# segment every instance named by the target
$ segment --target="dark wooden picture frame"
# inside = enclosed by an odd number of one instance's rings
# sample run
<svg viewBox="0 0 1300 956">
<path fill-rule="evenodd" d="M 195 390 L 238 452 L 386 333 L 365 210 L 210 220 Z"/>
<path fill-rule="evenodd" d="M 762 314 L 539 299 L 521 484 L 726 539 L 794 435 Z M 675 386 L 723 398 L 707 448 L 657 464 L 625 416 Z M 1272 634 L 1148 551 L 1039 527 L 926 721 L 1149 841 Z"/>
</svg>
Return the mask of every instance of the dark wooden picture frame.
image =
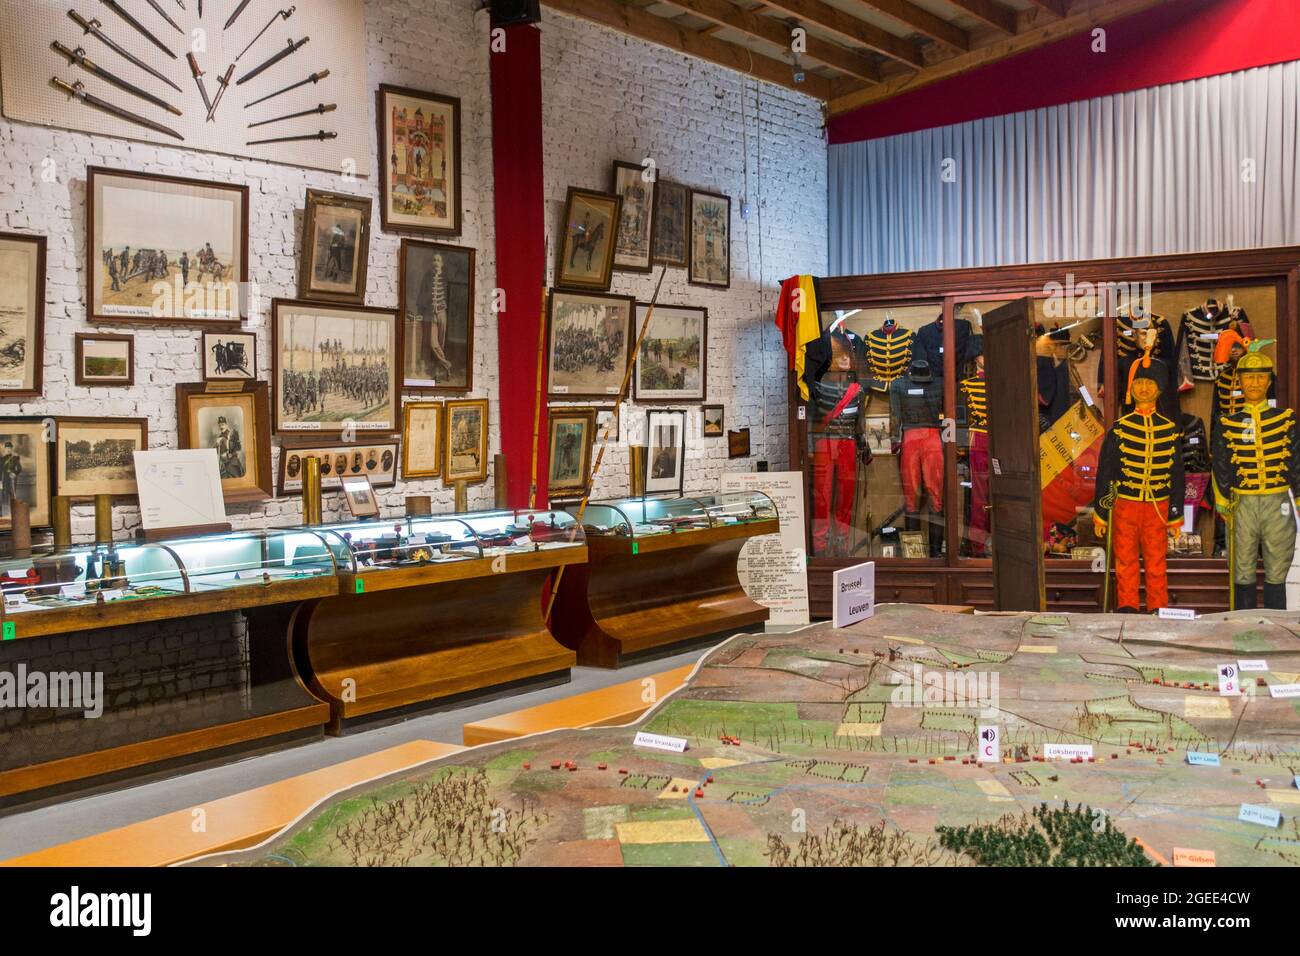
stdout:
<svg viewBox="0 0 1300 956">
<path fill-rule="evenodd" d="M 246 317 L 247 300 L 240 290 L 236 289 L 236 315 L 213 319 L 177 314 L 163 316 L 120 314 L 104 314 L 96 311 L 96 279 L 100 274 L 96 260 L 103 264 L 102 249 L 97 241 L 97 226 L 103 225 L 96 211 L 96 197 L 99 180 L 112 178 L 208 190 L 218 193 L 229 192 L 238 197 L 239 221 L 235 240 L 239 247 L 239 267 L 237 276 L 228 277 L 226 281 L 246 286 L 249 274 L 249 187 L 196 179 L 90 166 L 87 170 L 86 191 L 86 308 L 90 323 L 135 324 L 158 326 L 178 325 L 211 328 L 238 328 Z M 175 275 L 170 271 L 175 265 L 168 254 L 168 276 Z M 195 237 L 194 246 L 205 240 Z"/>
<path fill-rule="evenodd" d="M 621 212 L 621 199 L 618 195 L 569 186 L 556 247 L 555 286 L 562 289 L 581 291 L 608 292 L 612 281 L 617 233 Z M 601 262 L 598 278 L 576 278 L 568 272 L 568 262 L 579 253 L 573 246 L 572 239 L 574 232 L 572 225 L 576 214 L 575 201 L 608 208 L 602 213 L 608 219 L 608 233 L 598 240 Z M 594 249 L 588 256 L 589 264 L 596 254 Z"/>
<path fill-rule="evenodd" d="M 620 196 L 620 208 L 618 224 L 615 233 L 615 244 L 614 269 L 618 271 L 638 273 L 649 273 L 653 266 L 655 239 L 655 210 L 658 187 L 658 176 L 647 185 L 643 178 L 646 168 L 640 164 L 616 160 L 613 164 L 611 192 Z M 620 171 L 625 171 L 633 174 L 645 189 L 647 194 L 645 212 L 647 223 L 645 227 L 646 243 L 646 252 L 643 263 L 634 261 L 620 260 L 618 250 L 618 241 L 624 229 L 625 219 L 633 209 L 626 200 L 626 191 L 619 188 Z"/>
<path fill-rule="evenodd" d="M 394 85 L 380 84 L 376 96 L 377 136 L 381 224 L 384 231 L 409 233 L 438 237 L 458 237 L 462 232 L 461 113 L 459 98 Z M 447 226 L 429 226 L 395 220 L 389 215 L 393 152 L 389 147 L 391 140 L 387 134 L 388 100 L 389 95 L 421 100 L 450 107 L 453 129 L 447 138 L 454 152 L 451 168 L 447 173 L 447 180 L 451 187 L 452 195 L 448 210 L 451 215 L 451 224 Z"/>
<path fill-rule="evenodd" d="M 77 333 L 74 337 L 74 385 L 81 387 L 129 387 L 135 384 L 134 367 L 134 336 L 129 335 L 102 333 Z M 87 342 L 105 342 L 126 343 L 126 359 L 127 372 L 125 376 L 110 379 L 106 378 L 87 378 L 85 364 L 86 360 L 85 347 Z"/>
<path fill-rule="evenodd" d="M 352 517 L 356 519 L 365 519 L 378 518 L 380 514 L 380 506 L 373 486 L 367 475 L 350 475 L 342 478 L 340 482 L 342 492 Z M 362 492 L 363 485 L 365 502 L 359 502 L 354 499 Z"/>
<path fill-rule="evenodd" d="M 726 435 L 725 418 L 725 406 L 721 404 L 706 404 L 701 407 L 701 437 L 706 438 L 721 438 Z M 716 432 L 709 432 L 708 427 L 708 415 L 711 409 L 717 411 L 718 424 Z"/>
<path fill-rule="evenodd" d="M 553 496 L 576 496 L 585 492 L 590 475 L 593 450 L 597 438 L 596 429 L 597 409 L 592 407 L 560 406 L 549 409 L 547 437 L 548 461 L 547 490 Z M 577 480 L 557 482 L 553 472 L 557 461 L 557 427 L 567 423 L 580 423 L 584 425 L 583 437 L 577 450 Z"/>
<path fill-rule="evenodd" d="M 201 340 L 200 365 L 203 382 L 235 382 L 257 380 L 257 335 L 251 331 L 237 331 L 215 332 L 204 330 Z M 209 338 L 220 340 L 234 338 L 247 339 L 245 354 L 249 357 L 244 366 L 249 374 L 238 374 L 234 375 L 208 372 L 208 355 L 214 352 L 217 344 L 229 344 L 217 342 L 209 345 Z"/>
<path fill-rule="evenodd" d="M 690 246 L 690 188 L 682 184 L 657 178 L 653 229 L 652 260 L 656 263 L 685 268 L 688 262 Z M 673 235 L 680 235 L 682 256 L 669 255 L 663 247 L 673 241 Z M 680 198 L 680 209 L 675 215 L 669 207 L 674 198 Z"/>
<path fill-rule="evenodd" d="M 278 468 L 277 487 L 279 496 L 301 496 L 301 474 L 289 474 L 289 466 L 292 458 L 297 457 L 300 470 L 303 453 L 309 451 L 322 452 L 316 456 L 322 459 L 321 489 L 325 492 L 333 492 L 341 489 L 336 472 L 338 458 L 343 456 L 349 463 L 349 470 L 357 460 L 374 488 L 392 487 L 396 484 L 401 442 L 396 434 L 373 435 L 366 442 L 339 442 L 319 441 L 308 437 L 281 440 Z M 363 455 L 372 450 L 380 453 L 376 463 L 378 469 L 371 467 Z M 289 487 L 291 480 L 297 487 Z"/>
<path fill-rule="evenodd" d="M 245 423 L 240 443 L 244 456 L 244 476 L 222 478 L 223 496 L 228 503 L 261 501 L 274 496 L 271 462 L 271 437 L 269 387 L 265 381 L 241 382 L 239 388 L 219 387 L 213 388 L 204 383 L 183 383 L 176 386 L 177 408 L 178 448 L 189 449 L 214 446 L 199 444 L 191 426 L 191 406 L 198 400 L 212 399 L 211 404 L 236 404 L 236 400 L 246 397 L 255 420 L 251 428 Z M 256 445 L 252 450 L 248 449 L 247 435 L 251 432 Z M 218 449 L 219 469 L 223 467 Z M 243 482 L 243 487 L 236 486 L 236 482 Z"/>
<path fill-rule="evenodd" d="M 727 432 L 728 448 L 728 458 L 732 459 L 749 457 L 752 453 L 751 448 L 751 432 L 749 426 L 745 428 Z"/>
<path fill-rule="evenodd" d="M 632 377 L 633 393 L 637 402 L 679 404 L 686 402 L 702 402 L 707 395 L 708 331 L 708 309 L 699 306 L 669 305 L 661 303 L 656 306 L 642 341 L 642 347 L 635 357 L 635 364 Z M 645 389 L 642 383 L 642 364 L 641 353 L 650 350 L 652 342 L 657 342 L 658 338 L 652 334 L 656 322 L 671 318 L 671 312 L 699 313 L 700 333 L 698 364 L 699 379 L 698 388 L 672 390 L 670 394 L 656 394 L 671 391 L 666 389 Z M 633 312 L 633 328 L 638 336 L 644 319 L 640 311 L 649 309 L 649 303 L 636 302 Z"/>
<path fill-rule="evenodd" d="M 31 388 L 0 388 L 0 402 L 16 399 L 42 397 L 43 391 L 44 340 L 47 240 L 46 236 L 0 232 L 0 246 L 9 243 L 32 246 L 33 263 L 28 271 L 32 281 L 32 287 L 28 298 L 33 316 L 33 327 L 30 335 L 25 335 L 23 343 L 23 376 L 25 385 L 30 367 Z M 0 348 L 6 348 L 12 345 L 4 329 L 0 329 Z"/>
<path fill-rule="evenodd" d="M 54 458 L 52 476 L 54 493 L 82 500 L 92 498 L 99 494 L 111 494 L 115 497 L 135 497 L 134 487 L 130 490 L 108 484 L 97 488 L 68 487 L 66 478 L 59 477 L 65 463 L 64 450 L 66 442 L 66 429 L 69 425 L 75 428 L 106 429 L 118 428 L 138 430 L 139 440 L 138 451 L 149 450 L 148 438 L 149 422 L 148 418 L 57 416 L 56 420 L 57 432 L 53 447 Z M 135 486 L 133 462 L 130 483 Z M 118 483 L 127 479 L 116 479 Z M 90 483 L 89 478 L 82 483 Z"/>
<path fill-rule="evenodd" d="M 631 356 L 635 334 L 635 320 L 636 302 L 633 296 L 604 293 L 592 293 L 559 289 L 552 289 L 547 298 L 547 349 L 545 358 L 547 374 L 548 397 L 562 401 L 581 399 L 612 401 L 618 397 L 618 387 L 621 383 Z M 623 335 L 624 343 L 610 376 L 611 384 L 608 391 L 557 391 L 558 388 L 569 388 L 556 384 L 555 363 L 555 308 L 557 297 L 579 297 L 600 300 L 606 300 L 610 303 L 619 303 L 627 310 Z"/>
<path fill-rule="evenodd" d="M 442 477 L 443 467 L 445 416 L 445 408 L 442 402 L 419 401 L 403 403 L 402 446 L 402 476 L 404 480 L 413 479 L 437 479 Z M 411 470 L 410 457 L 412 446 L 411 431 L 412 413 L 416 411 L 431 411 L 435 422 L 434 433 L 435 463 L 432 468 Z"/>
<path fill-rule="evenodd" d="M 461 480 L 473 483 L 485 481 L 488 473 L 488 455 L 490 448 L 490 433 L 489 404 L 487 399 L 459 399 L 446 401 L 443 423 L 443 479 L 448 485 Z M 480 455 L 479 468 L 473 473 L 453 474 L 452 469 L 455 414 L 459 409 L 481 408 Z"/>
<path fill-rule="evenodd" d="M 0 532 L 10 532 L 12 527 L 8 498 L 11 488 L 15 491 L 23 476 L 30 474 L 34 483 L 30 512 L 31 527 L 45 527 L 51 525 L 55 478 L 54 442 L 48 441 L 48 420 L 42 417 L 0 417 L 0 475 L 6 474 L 12 476 L 8 481 L 0 480 Z M 15 448 L 13 454 L 18 454 L 20 469 L 16 472 L 6 468 L 5 456 L 10 453 L 5 451 L 4 442 L 23 437 L 30 443 L 30 460 L 36 468 L 23 467 L 19 449 Z"/>
<path fill-rule="evenodd" d="M 690 190 L 688 213 L 689 227 L 687 235 L 687 263 L 689 284 L 716 289 L 729 289 L 731 270 L 731 198 L 725 195 L 704 190 Z M 707 197 L 711 199 L 725 201 L 726 210 L 725 227 L 721 245 L 726 258 L 725 281 L 708 280 L 697 275 L 695 245 L 699 237 L 695 219 L 696 197 Z"/>
<path fill-rule="evenodd" d="M 320 301 L 364 305 L 367 283 L 372 209 L 374 204 L 369 197 L 311 189 L 307 189 L 304 209 L 301 252 L 299 266 L 298 298 Z M 359 215 L 360 220 L 354 241 L 353 274 L 350 292 L 326 289 L 317 284 L 315 269 L 321 251 L 318 241 L 317 230 L 322 211 L 347 210 Z"/>
<path fill-rule="evenodd" d="M 475 321 L 475 286 L 476 252 L 474 248 L 402 238 L 399 257 L 399 338 L 398 359 L 401 371 L 401 387 L 403 391 L 445 394 L 465 394 L 473 389 Z M 464 366 L 464 384 L 454 381 L 448 385 L 425 384 L 430 380 L 408 376 L 407 349 L 420 347 L 412 342 L 412 332 L 422 328 L 423 315 L 418 323 L 412 322 L 413 309 L 418 307 L 407 284 L 413 280 L 411 260 L 417 252 L 438 256 L 462 257 L 466 259 L 465 267 L 467 279 L 463 316 L 456 316 L 457 322 L 463 318 L 465 343 Z M 448 343 L 457 341 L 450 334 L 452 330 L 452 303 L 448 301 L 448 324 L 442 348 L 445 357 L 450 364 L 453 357 L 446 354 Z"/>
<path fill-rule="evenodd" d="M 684 487 L 686 441 L 686 411 L 682 409 L 663 409 L 653 408 L 647 410 L 646 427 L 646 447 L 644 479 L 645 495 L 682 495 Z M 678 441 L 676 445 L 677 459 L 677 480 L 675 488 L 667 487 L 652 488 L 651 482 L 659 480 L 652 477 L 658 467 L 653 432 L 656 416 L 667 416 L 676 417 Z M 663 446 L 662 451 L 667 450 L 667 446 Z"/>
</svg>

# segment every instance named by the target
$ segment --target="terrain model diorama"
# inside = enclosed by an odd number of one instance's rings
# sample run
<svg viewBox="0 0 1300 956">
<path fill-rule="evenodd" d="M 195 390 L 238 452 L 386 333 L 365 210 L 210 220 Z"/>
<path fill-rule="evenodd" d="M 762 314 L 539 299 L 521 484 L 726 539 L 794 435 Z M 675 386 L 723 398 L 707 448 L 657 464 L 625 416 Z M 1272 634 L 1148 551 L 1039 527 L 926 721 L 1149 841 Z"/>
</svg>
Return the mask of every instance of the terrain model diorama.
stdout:
<svg viewBox="0 0 1300 956">
<path fill-rule="evenodd" d="M 871 619 L 842 630 L 823 623 L 793 633 L 738 635 L 708 653 L 689 681 L 630 727 L 559 731 L 478 747 L 336 795 L 261 847 L 204 860 L 219 865 L 945 865 L 1287 865 L 1299 862 L 1300 697 L 1290 697 L 1300 679 L 1300 624 L 1294 614 L 1241 612 L 1183 622 L 1128 615 L 960 615 L 886 604 Z M 684 753 L 634 745 L 637 732 L 687 740 Z"/>
</svg>

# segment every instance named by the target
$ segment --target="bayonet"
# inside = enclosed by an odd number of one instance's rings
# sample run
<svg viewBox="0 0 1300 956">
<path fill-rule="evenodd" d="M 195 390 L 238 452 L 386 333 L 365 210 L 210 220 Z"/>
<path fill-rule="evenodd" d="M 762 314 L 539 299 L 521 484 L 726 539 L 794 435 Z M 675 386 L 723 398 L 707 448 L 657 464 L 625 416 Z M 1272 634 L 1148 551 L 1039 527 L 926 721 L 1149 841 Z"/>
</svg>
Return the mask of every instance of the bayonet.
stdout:
<svg viewBox="0 0 1300 956">
<path fill-rule="evenodd" d="M 157 70 L 115 42 L 102 31 L 102 23 L 97 19 L 88 20 L 80 15 L 76 10 L 68 10 L 68 16 L 82 28 L 84 33 L 95 36 L 110 49 L 134 65 L 175 89 L 179 93 L 183 93 L 180 87 Z"/>
<path fill-rule="evenodd" d="M 129 25 L 171 58 L 178 59 L 177 55 L 173 52 L 146 27 L 142 24 L 127 11 L 115 0 L 100 0 L 112 10 Z"/>
<path fill-rule="evenodd" d="M 156 0 L 147 0 L 151 7 L 170 25 L 184 36 L 184 31 L 166 12 Z"/>
<path fill-rule="evenodd" d="M 207 114 L 206 120 L 209 122 L 213 121 L 217 109 L 220 103 L 231 83 L 231 79 L 235 70 L 235 64 L 232 62 L 224 75 L 218 78 L 219 89 Z"/>
<path fill-rule="evenodd" d="M 315 134 L 282 137 L 252 141 L 246 143 L 247 146 L 278 143 L 313 140 L 311 141 L 322 141 L 334 139 L 338 136 L 337 132 L 327 132 L 322 130 Z"/>
<path fill-rule="evenodd" d="M 251 0 L 242 0 L 229 17 L 225 24 L 223 29 L 228 30 L 235 22 L 248 6 Z"/>
<path fill-rule="evenodd" d="M 330 75 L 329 68 L 312 74 L 307 77 L 307 78 L 289 85 L 277 91 L 246 104 L 244 108 L 246 109 L 263 102 L 279 96 L 303 86 L 309 83 L 316 83 Z"/>
<path fill-rule="evenodd" d="M 237 81 L 237 85 L 241 85 L 259 75 L 263 72 L 299 50 L 304 45 L 309 41 L 309 37 L 304 37 L 298 41 L 289 40 L 286 48 L 281 50 L 260 65 L 254 68 Z"/>
<path fill-rule="evenodd" d="M 160 107 L 177 116 L 182 115 L 182 111 L 158 97 L 123 79 L 95 63 L 86 56 L 83 47 L 71 50 L 56 40 L 50 46 L 58 53 L 68 59 L 70 66 L 75 63 L 90 73 L 136 97 Z"/>
<path fill-rule="evenodd" d="M 282 18 L 286 21 L 291 17 L 296 10 L 296 6 L 292 6 L 286 10 L 283 9 L 274 14 L 262 29 L 236 58 L 236 62 L 269 30 L 271 26 L 275 24 L 277 18 Z"/>
<path fill-rule="evenodd" d="M 186 56 L 189 65 L 194 79 L 201 95 L 206 111 L 210 114 L 213 107 L 203 82 L 202 77 L 205 75 L 198 65 L 197 60 L 193 52 L 189 52 Z"/>
<path fill-rule="evenodd" d="M 308 115 L 318 114 L 322 115 L 337 109 L 337 104 L 325 104 L 321 103 L 317 107 L 250 124 L 249 129 L 281 122 L 292 119 Z"/>
<path fill-rule="evenodd" d="M 70 84 L 54 76 L 51 81 L 55 86 L 72 97 L 79 99 L 85 104 L 98 109 L 120 119 L 173 137 L 183 141 L 184 137 L 173 129 L 122 108 L 85 91 L 84 86 L 79 80 Z"/>
</svg>

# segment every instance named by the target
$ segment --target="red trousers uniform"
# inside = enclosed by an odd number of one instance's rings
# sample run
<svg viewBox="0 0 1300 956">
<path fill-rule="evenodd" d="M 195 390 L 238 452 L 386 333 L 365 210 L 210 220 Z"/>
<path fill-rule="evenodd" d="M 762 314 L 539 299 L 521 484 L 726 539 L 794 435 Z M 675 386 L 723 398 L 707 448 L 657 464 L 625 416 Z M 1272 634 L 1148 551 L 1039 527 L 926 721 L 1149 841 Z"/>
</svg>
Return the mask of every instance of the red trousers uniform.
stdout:
<svg viewBox="0 0 1300 956">
<path fill-rule="evenodd" d="M 826 554 L 833 525 L 836 539 L 843 547 L 849 533 L 856 480 L 856 441 L 851 438 L 820 438 L 815 441 L 813 458 L 814 476 L 814 495 L 812 528 L 814 554 Z"/>
<path fill-rule="evenodd" d="M 900 456 L 900 469 L 905 511 L 914 514 L 920 511 L 920 500 L 922 493 L 928 494 L 931 512 L 937 514 L 943 511 L 944 458 L 939 428 L 910 428 L 903 432 Z"/>
<path fill-rule="evenodd" d="M 1167 573 L 1166 569 L 1168 500 L 1142 502 L 1116 497 L 1108 530 L 1115 569 L 1118 607 L 1140 608 L 1141 559 L 1146 581 L 1146 610 L 1152 612 L 1168 605 Z"/>
<path fill-rule="evenodd" d="M 973 556 L 985 556 L 987 552 L 987 542 L 990 523 L 986 507 L 989 503 L 990 478 L 988 440 L 988 433 L 983 431 L 970 431 L 969 462 L 971 481 L 970 514 L 968 530 Z"/>
</svg>

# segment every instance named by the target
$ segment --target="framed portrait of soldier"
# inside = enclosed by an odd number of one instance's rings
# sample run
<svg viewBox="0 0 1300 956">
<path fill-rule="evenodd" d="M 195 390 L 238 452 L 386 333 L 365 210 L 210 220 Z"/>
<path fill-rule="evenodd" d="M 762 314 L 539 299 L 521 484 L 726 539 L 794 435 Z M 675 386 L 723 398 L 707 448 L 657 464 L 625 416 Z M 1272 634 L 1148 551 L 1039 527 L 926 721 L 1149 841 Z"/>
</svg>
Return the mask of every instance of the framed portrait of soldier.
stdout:
<svg viewBox="0 0 1300 956">
<path fill-rule="evenodd" d="M 45 293 L 46 237 L 0 232 L 0 402 L 21 398 L 39 397 L 42 393 Z"/>
<path fill-rule="evenodd" d="M 687 250 L 689 230 L 688 208 L 690 191 L 682 184 L 661 180 L 656 181 L 652 234 L 653 262 L 684 268 L 687 264 Z"/>
<path fill-rule="evenodd" d="M 55 494 L 76 498 L 90 498 L 102 493 L 120 497 L 137 495 L 134 461 L 134 452 L 148 450 L 148 420 L 143 418 L 61 418 L 56 419 L 55 460 Z"/>
<path fill-rule="evenodd" d="M 621 201 L 619 195 L 569 187 L 562 220 L 556 262 L 555 285 L 564 288 L 608 291 L 612 280 L 616 239 L 620 219 Z"/>
<path fill-rule="evenodd" d="M 277 299 L 272 304 L 273 431 L 278 435 L 310 433 L 340 436 L 345 432 L 394 431 L 398 429 L 397 313 L 391 310 Z"/>
<path fill-rule="evenodd" d="M 378 518 L 380 512 L 379 504 L 372 485 L 367 477 L 363 475 L 349 475 L 341 478 L 341 484 L 347 505 L 353 518 L 360 519 Z"/>
<path fill-rule="evenodd" d="M 473 381 L 475 275 L 475 250 L 471 248 L 405 239 L 401 243 L 399 285 L 400 293 L 402 384 L 403 390 L 454 393 L 468 392 L 472 387 Z"/>
<path fill-rule="evenodd" d="M 654 168 L 615 160 L 613 165 L 614 193 L 620 197 L 620 211 L 615 249 L 614 266 L 616 270 L 643 273 L 650 272 L 652 267 L 654 208 L 656 185 Z"/>
<path fill-rule="evenodd" d="M 435 237 L 453 237 L 461 233 L 461 144 L 459 99 L 402 87 L 380 85 L 377 95 L 377 108 L 381 223 L 385 231 L 418 233 Z"/>
<path fill-rule="evenodd" d="M 707 349 L 707 310 L 702 308 L 656 305 L 642 338 L 634 372 L 635 397 L 639 401 L 670 401 L 703 400 L 706 393 Z M 639 331 L 645 322 L 650 306 L 638 302 L 633 327 Z"/>
<path fill-rule="evenodd" d="M 619 395 L 631 350 L 634 297 L 629 296 L 576 293 L 552 289 L 548 299 L 548 393 L 551 398 L 562 399 L 574 398 L 613 399 Z"/>
<path fill-rule="evenodd" d="M 404 479 L 439 478 L 442 473 L 442 425 L 444 410 L 442 402 L 408 402 L 403 405 L 402 454 L 402 475 Z"/>
<path fill-rule="evenodd" d="M 78 333 L 74 339 L 74 383 L 83 387 L 128 386 L 134 385 L 134 337 L 129 335 Z"/>
<path fill-rule="evenodd" d="M 685 412 L 681 410 L 651 410 L 647 416 L 647 439 L 646 470 L 644 487 L 646 494 L 681 494 L 684 484 L 685 438 Z"/>
<path fill-rule="evenodd" d="M 250 332 L 205 332 L 202 337 L 201 363 L 204 382 L 255 380 L 257 370 L 256 335 Z"/>
<path fill-rule="evenodd" d="M 216 451 L 223 495 L 227 503 L 265 500 L 273 496 L 270 437 L 268 385 L 264 382 L 245 382 L 235 390 L 223 387 L 213 388 L 202 383 L 177 384 L 178 447 L 182 449 L 212 449 Z"/>
<path fill-rule="evenodd" d="M 688 280 L 691 284 L 726 289 L 730 284 L 730 198 L 724 195 L 692 189 L 690 197 L 690 226 L 688 246 Z"/>
<path fill-rule="evenodd" d="M 12 503 L 16 499 L 26 502 L 30 509 L 30 522 L 33 527 L 48 526 L 51 522 L 52 481 L 50 431 L 47 422 L 41 419 L 0 419 L 0 531 L 12 531 Z"/>
<path fill-rule="evenodd" d="M 200 325 L 239 324 L 246 312 L 242 291 L 248 280 L 248 232 L 249 190 L 244 186 L 92 167 L 87 171 L 87 311 L 91 322 Z"/>
<path fill-rule="evenodd" d="M 592 449 L 595 438 L 596 410 L 591 408 L 560 407 L 550 409 L 548 440 L 549 467 L 548 474 L 548 491 L 553 496 L 580 495 L 584 492 L 590 474 Z"/>
<path fill-rule="evenodd" d="M 298 290 L 300 298 L 363 305 L 365 299 L 372 203 L 371 198 L 309 189 L 306 194 L 303 228 L 303 243 Z"/>
<path fill-rule="evenodd" d="M 451 483 L 458 481 L 479 482 L 487 479 L 488 403 L 486 399 L 450 400 L 446 404 L 444 435 L 444 482 Z"/>
<path fill-rule="evenodd" d="M 338 491 L 341 487 L 341 476 L 366 475 L 374 488 L 392 487 L 396 482 L 399 442 L 394 435 L 371 435 L 366 441 L 357 443 L 323 443 L 305 439 L 286 439 L 280 444 L 278 491 L 281 496 L 301 494 L 306 459 L 313 456 L 321 462 L 321 491 Z"/>
</svg>

